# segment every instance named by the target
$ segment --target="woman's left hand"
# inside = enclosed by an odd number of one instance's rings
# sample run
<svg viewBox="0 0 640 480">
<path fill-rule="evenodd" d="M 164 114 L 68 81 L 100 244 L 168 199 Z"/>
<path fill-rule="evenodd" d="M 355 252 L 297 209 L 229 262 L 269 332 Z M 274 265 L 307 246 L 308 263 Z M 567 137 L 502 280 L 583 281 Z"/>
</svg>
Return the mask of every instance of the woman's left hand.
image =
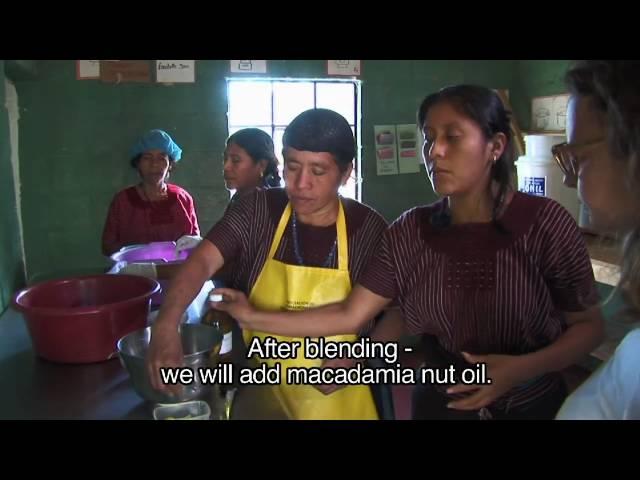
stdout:
<svg viewBox="0 0 640 480">
<path fill-rule="evenodd" d="M 448 404 L 449 408 L 461 410 L 477 410 L 487 406 L 500 396 L 525 379 L 526 373 L 523 368 L 522 357 L 507 355 L 473 355 L 463 352 L 464 358 L 473 366 L 479 363 L 485 363 L 487 383 L 490 379 L 490 384 L 468 384 L 459 383 L 447 389 L 447 393 L 452 393 L 474 392 L 465 398 L 453 401 Z M 457 372 L 457 378 L 460 382 L 462 372 Z"/>
</svg>

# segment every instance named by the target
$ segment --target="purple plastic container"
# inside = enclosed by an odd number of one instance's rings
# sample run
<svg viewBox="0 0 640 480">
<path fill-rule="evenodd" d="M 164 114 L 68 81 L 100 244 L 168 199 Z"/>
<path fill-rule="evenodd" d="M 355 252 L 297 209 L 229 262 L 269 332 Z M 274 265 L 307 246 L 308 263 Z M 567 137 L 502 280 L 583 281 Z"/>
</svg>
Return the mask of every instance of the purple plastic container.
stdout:
<svg viewBox="0 0 640 480">
<path fill-rule="evenodd" d="M 181 252 L 177 257 L 175 251 L 176 246 L 174 242 L 154 242 L 148 244 L 128 246 L 111 255 L 110 258 L 115 265 L 117 262 L 124 261 L 130 263 L 156 263 L 179 264 L 185 261 L 191 253 L 192 249 L 188 249 Z M 169 284 L 168 280 L 158 280 L 162 289 L 152 296 L 151 303 L 152 308 L 157 307 L 161 304 L 164 297 L 164 293 Z"/>
<path fill-rule="evenodd" d="M 142 263 L 147 262 L 155 262 L 174 263 L 184 261 L 188 256 L 191 251 L 182 251 L 176 258 L 175 251 L 176 246 L 174 242 L 155 242 L 153 243 L 124 247 L 110 257 L 114 263 L 121 261 Z"/>
</svg>

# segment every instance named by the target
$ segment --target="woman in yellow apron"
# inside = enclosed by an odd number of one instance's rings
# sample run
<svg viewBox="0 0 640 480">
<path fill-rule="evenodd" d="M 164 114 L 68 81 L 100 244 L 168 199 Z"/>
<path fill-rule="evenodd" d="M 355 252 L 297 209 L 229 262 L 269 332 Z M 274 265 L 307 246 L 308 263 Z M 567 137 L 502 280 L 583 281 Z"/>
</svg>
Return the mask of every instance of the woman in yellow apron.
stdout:
<svg viewBox="0 0 640 480">
<path fill-rule="evenodd" d="M 337 241 L 338 269 L 310 267 L 286 264 L 273 258 L 292 215 L 292 205 L 288 204 L 281 218 L 270 248 L 268 257 L 257 281 L 252 289 L 249 297 L 250 301 L 255 307 L 265 310 L 296 310 L 338 302 L 344 300 L 352 289 L 348 268 L 347 233 L 343 206 L 340 201 L 337 223 Z M 295 358 L 283 360 L 257 359 L 266 363 L 271 367 L 280 362 L 282 383 L 274 387 L 274 391 L 283 408 L 292 419 L 377 419 L 377 414 L 370 388 L 365 385 L 348 386 L 327 396 L 311 385 L 294 385 L 286 383 L 287 371 L 288 367 L 321 367 L 321 359 L 305 359 L 304 339 L 271 335 L 261 332 L 245 331 L 244 336 L 247 346 L 255 336 L 263 341 L 267 337 L 275 337 L 278 342 L 297 342 L 301 345 Z M 343 335 L 327 338 L 327 341 L 343 342 L 357 340 L 357 335 Z M 294 249 L 298 250 L 299 240 L 296 236 L 296 223 L 293 222 Z M 328 255 L 334 255 L 335 246 Z"/>
<path fill-rule="evenodd" d="M 235 267 L 230 284 L 246 292 L 257 308 L 272 310 L 299 310 L 341 301 L 346 298 L 378 246 L 386 226 L 384 219 L 372 209 L 351 199 L 341 199 L 338 193 L 351 174 L 355 152 L 355 142 L 349 123 L 334 111 L 314 108 L 302 113 L 287 127 L 283 139 L 285 189 L 274 188 L 255 192 L 239 200 L 209 232 L 174 278 L 154 326 L 147 365 L 153 386 L 162 391 L 171 391 L 175 387 L 161 383 L 159 368 L 180 366 L 182 351 L 177 332 L 179 317 L 205 280 L 212 277 L 226 263 L 234 262 Z M 378 415 L 370 387 L 366 385 L 345 386 L 326 396 L 319 386 L 286 384 L 286 370 L 291 367 L 321 367 L 323 359 L 304 359 L 304 350 L 300 347 L 297 357 L 284 361 L 263 358 L 255 360 L 272 365 L 277 361 L 281 362 L 281 384 L 272 388 L 283 410 L 293 419 L 377 419 Z M 254 338 L 265 338 L 263 332 L 247 331 L 242 333 L 247 344 Z M 336 341 L 355 341 L 358 335 L 351 334 L 326 339 Z M 303 342 L 303 339 L 277 337 L 279 341 Z M 371 323 L 358 333 L 365 334 L 370 330 Z"/>
<path fill-rule="evenodd" d="M 560 371 L 585 357 L 602 342 L 602 319 L 593 271 L 584 240 L 575 220 L 559 203 L 547 198 L 512 191 L 510 173 L 513 161 L 512 139 L 509 116 L 499 96 L 493 90 L 473 85 L 449 86 L 426 97 L 418 110 L 418 125 L 424 133 L 424 159 L 433 189 L 444 198 L 429 205 L 412 208 L 400 216 L 385 233 L 374 258 L 345 301 L 326 307 L 307 309 L 302 312 L 262 312 L 254 308 L 241 292 L 220 288 L 226 300 L 213 306 L 231 314 L 241 326 L 283 335 L 331 335 L 352 332 L 396 298 L 410 333 L 422 336 L 423 364 L 412 395 L 413 419 L 553 419 L 567 394 Z M 556 149 L 568 167 L 574 164 L 571 147 L 564 145 Z M 578 142 L 589 143 L 587 136 L 607 138 L 587 128 L 584 138 L 576 136 Z"/>
</svg>

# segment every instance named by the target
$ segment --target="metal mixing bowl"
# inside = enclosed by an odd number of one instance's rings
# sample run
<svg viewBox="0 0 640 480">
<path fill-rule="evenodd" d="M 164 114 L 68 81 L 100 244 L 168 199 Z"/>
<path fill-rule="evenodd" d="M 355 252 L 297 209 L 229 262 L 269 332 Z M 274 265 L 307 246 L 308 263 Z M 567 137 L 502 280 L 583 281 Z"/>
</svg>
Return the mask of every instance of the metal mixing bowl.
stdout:
<svg viewBox="0 0 640 480">
<path fill-rule="evenodd" d="M 201 324 L 182 324 L 179 329 L 184 355 L 183 366 L 190 368 L 193 372 L 193 383 L 183 386 L 181 394 L 173 397 L 154 390 L 151 385 L 145 365 L 145 358 L 151 338 L 151 327 L 136 331 L 120 339 L 117 344 L 120 359 L 129 376 L 135 390 L 141 397 L 150 402 L 164 404 L 176 403 L 200 399 L 210 391 L 211 385 L 203 384 L 198 374 L 198 368 L 214 367 L 217 363 L 223 337 L 222 333 L 216 328 Z"/>
</svg>

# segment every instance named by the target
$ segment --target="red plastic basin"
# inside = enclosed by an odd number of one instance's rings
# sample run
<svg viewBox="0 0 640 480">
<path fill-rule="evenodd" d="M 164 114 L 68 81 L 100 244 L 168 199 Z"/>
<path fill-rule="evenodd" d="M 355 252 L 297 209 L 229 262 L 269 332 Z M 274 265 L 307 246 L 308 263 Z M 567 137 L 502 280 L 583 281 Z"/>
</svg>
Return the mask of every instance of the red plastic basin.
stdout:
<svg viewBox="0 0 640 480">
<path fill-rule="evenodd" d="M 117 350 L 117 341 L 125 335 L 146 326 L 152 296 L 160 290 L 159 282 L 142 276 L 102 274 L 54 280 L 36 284 L 19 291 L 14 297 L 12 306 L 23 314 L 36 353 L 47 360 L 64 363 L 90 363 L 103 361 L 115 357 Z"/>
</svg>

